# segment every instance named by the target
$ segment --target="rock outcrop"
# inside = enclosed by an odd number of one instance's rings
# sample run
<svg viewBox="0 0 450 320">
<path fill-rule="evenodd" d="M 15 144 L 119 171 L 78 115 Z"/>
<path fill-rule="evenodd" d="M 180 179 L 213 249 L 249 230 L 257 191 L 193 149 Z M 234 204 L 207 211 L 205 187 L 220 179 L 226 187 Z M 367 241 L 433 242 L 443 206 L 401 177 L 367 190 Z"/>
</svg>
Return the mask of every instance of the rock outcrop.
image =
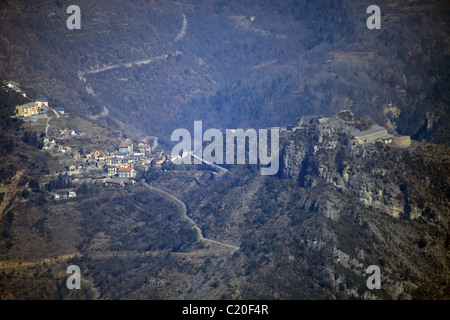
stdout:
<svg viewBox="0 0 450 320">
<path fill-rule="evenodd" d="M 408 203 L 408 197 L 401 189 L 401 185 L 414 177 L 405 178 L 399 174 L 403 165 L 396 160 L 404 157 L 411 143 L 409 137 L 403 137 L 396 136 L 397 143 L 387 142 L 381 137 L 367 143 L 361 143 L 359 135 L 356 139 L 353 132 L 370 132 L 365 130 L 378 127 L 369 121 L 361 118 L 348 111 L 342 111 L 328 117 L 310 116 L 299 118 L 295 126 L 290 126 L 285 136 L 284 146 L 281 157 L 281 170 L 280 174 L 282 178 L 298 180 L 299 184 L 304 187 L 313 187 L 321 185 L 332 185 L 338 190 L 356 198 L 365 205 L 379 209 L 394 217 L 398 217 L 404 214 L 408 214 L 412 217 L 417 217 L 419 211 L 417 207 Z M 411 183 L 420 183 L 411 179 Z"/>
</svg>

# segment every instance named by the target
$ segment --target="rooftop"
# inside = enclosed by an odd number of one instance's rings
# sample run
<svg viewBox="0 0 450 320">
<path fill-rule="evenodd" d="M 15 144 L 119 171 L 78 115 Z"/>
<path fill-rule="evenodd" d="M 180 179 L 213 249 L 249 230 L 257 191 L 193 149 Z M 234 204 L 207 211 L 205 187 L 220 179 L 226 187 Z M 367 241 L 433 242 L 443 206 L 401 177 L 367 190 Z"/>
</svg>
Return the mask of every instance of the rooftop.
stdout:
<svg viewBox="0 0 450 320">
<path fill-rule="evenodd" d="M 119 146 L 119 148 L 126 148 L 131 145 L 133 144 L 131 140 L 128 139 L 122 142 L 121 143 Z"/>
<path fill-rule="evenodd" d="M 364 131 L 356 130 L 351 132 L 351 134 L 355 137 L 359 137 L 368 135 L 385 131 L 387 130 L 385 128 L 378 125 L 374 125 L 369 129 Z"/>
<path fill-rule="evenodd" d="M 34 102 L 28 102 L 28 103 L 21 105 L 20 105 L 16 107 L 23 108 L 29 108 L 37 106 Z"/>
</svg>

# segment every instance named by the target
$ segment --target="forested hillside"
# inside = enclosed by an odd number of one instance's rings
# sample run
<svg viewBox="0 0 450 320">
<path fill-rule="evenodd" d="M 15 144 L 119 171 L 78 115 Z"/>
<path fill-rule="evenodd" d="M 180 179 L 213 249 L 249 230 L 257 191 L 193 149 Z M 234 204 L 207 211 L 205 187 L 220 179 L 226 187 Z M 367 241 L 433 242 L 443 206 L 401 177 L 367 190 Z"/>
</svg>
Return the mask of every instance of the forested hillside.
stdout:
<svg viewBox="0 0 450 320">
<path fill-rule="evenodd" d="M 327 114 L 343 109 L 349 109 L 360 115 L 370 116 L 379 123 L 401 134 L 413 135 L 416 139 L 448 144 L 448 73 L 449 5 L 444 1 L 380 1 L 382 21 L 381 30 L 369 30 L 366 26 L 368 1 L 300 1 L 296 0 L 270 1 L 137 1 L 124 3 L 116 0 L 107 3 L 79 2 L 82 15 L 82 29 L 70 30 L 65 27 L 67 2 L 34 1 L 30 2 L 4 1 L 1 5 L 0 68 L 5 77 L 20 81 L 26 89 L 42 92 L 54 102 L 83 117 L 99 114 L 105 105 L 110 111 L 108 117 L 98 118 L 101 123 L 114 127 L 129 124 L 143 132 L 157 135 L 164 141 L 168 141 L 173 128 L 185 127 L 193 120 L 202 120 L 210 127 L 263 127 L 288 123 L 299 116 L 307 114 Z M 95 73 L 85 73 L 83 82 L 78 73 L 118 65 L 112 69 Z M 155 61 L 143 64 L 137 62 L 156 57 Z"/>
<path fill-rule="evenodd" d="M 367 29 L 369 1 L 331 0 L 142 0 L 76 1 L 81 11 L 81 30 L 66 27 L 68 0 L 0 0 L 0 293 L 3 299 L 449 299 L 450 99 L 450 3 L 443 0 L 380 0 L 381 29 Z M 202 120 L 204 129 L 287 127 L 280 132 L 280 170 L 273 176 L 260 176 L 259 165 L 175 165 L 171 160 L 171 132 L 179 127 L 192 131 L 194 121 Z M 17 81 L 30 98 L 47 96 L 50 109 L 28 122 L 12 118 L 15 107 L 30 100 L 6 88 L 7 81 Z M 82 271 L 82 290 L 67 289 L 67 265 L 77 264 Z M 367 266 L 378 265 L 382 273 L 382 289 L 372 290 L 367 285 Z M 382 136 L 360 142 L 352 132 L 369 129 L 373 123 L 384 127 Z M 139 152 L 118 153 L 120 144 L 129 138 Z M 137 175 L 129 179 L 114 173 L 123 168 Z M 156 140 L 168 157 L 149 144 Z M 407 146 L 394 142 L 407 138 Z M 66 113 L 56 112 L 55 107 L 62 107 Z"/>
</svg>

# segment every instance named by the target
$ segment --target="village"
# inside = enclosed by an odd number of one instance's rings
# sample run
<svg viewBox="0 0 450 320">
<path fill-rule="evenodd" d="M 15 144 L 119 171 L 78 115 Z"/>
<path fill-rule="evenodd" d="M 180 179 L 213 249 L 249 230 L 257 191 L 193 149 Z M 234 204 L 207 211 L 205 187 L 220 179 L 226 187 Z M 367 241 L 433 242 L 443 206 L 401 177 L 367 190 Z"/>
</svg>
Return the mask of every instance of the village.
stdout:
<svg viewBox="0 0 450 320">
<path fill-rule="evenodd" d="M 169 162 L 170 158 L 158 144 L 156 137 L 142 138 L 137 142 L 121 137 L 121 132 L 115 132 L 116 136 L 113 140 L 118 142 L 112 146 L 110 140 L 105 140 L 103 145 L 88 143 L 92 138 L 93 132 L 85 132 L 76 128 L 76 117 L 65 112 L 63 108 L 49 106 L 47 98 L 38 98 L 17 106 L 13 117 L 21 119 L 32 127 L 38 128 L 39 124 L 45 125 L 45 134 L 42 134 L 43 150 L 52 154 L 58 161 L 61 167 L 41 178 L 40 187 L 50 189 L 54 200 L 77 198 L 76 188 L 84 183 L 89 184 L 93 183 L 102 184 L 106 187 L 124 187 L 130 185 L 134 185 L 144 172 L 151 170 L 162 170 L 163 164 Z M 26 93 L 20 88 L 17 82 L 9 81 L 6 87 L 26 97 Z M 62 177 L 71 183 L 61 185 L 57 188 L 49 188 L 50 182 L 58 179 Z"/>
<path fill-rule="evenodd" d="M 70 143 L 73 138 L 82 137 L 86 134 L 78 130 L 60 129 L 55 134 L 51 134 L 44 139 L 44 145 L 43 149 L 48 151 L 61 161 L 64 165 L 60 172 L 55 174 L 68 176 L 74 186 L 84 183 L 89 184 L 93 183 L 102 184 L 106 187 L 122 187 L 135 184 L 142 174 L 152 169 L 157 170 L 162 170 L 162 166 L 168 159 L 162 148 L 148 138 L 143 138 L 136 143 L 129 139 L 124 139 L 111 151 L 112 146 L 106 145 L 102 148 L 92 149 L 84 145 L 78 148 L 79 142 Z M 74 189 L 63 194 L 54 193 L 55 199 L 61 199 L 75 197 L 77 196 Z"/>
<path fill-rule="evenodd" d="M 55 155 L 58 159 L 63 159 L 64 167 L 58 174 L 67 175 L 75 185 L 83 183 L 102 183 L 106 186 L 117 186 L 122 187 L 135 184 L 139 174 L 147 171 L 151 169 L 161 169 L 162 165 L 168 160 L 166 155 L 163 149 L 159 147 L 151 148 L 149 139 L 143 138 L 136 144 L 129 139 L 123 140 L 114 151 L 102 150 L 94 150 L 74 149 L 66 143 L 64 147 L 61 143 L 77 135 L 81 135 L 84 133 L 63 129 L 58 133 L 58 137 L 54 137 L 51 139 L 44 139 L 44 149 Z M 69 197 L 75 197 L 77 194 L 67 195 Z"/>
</svg>

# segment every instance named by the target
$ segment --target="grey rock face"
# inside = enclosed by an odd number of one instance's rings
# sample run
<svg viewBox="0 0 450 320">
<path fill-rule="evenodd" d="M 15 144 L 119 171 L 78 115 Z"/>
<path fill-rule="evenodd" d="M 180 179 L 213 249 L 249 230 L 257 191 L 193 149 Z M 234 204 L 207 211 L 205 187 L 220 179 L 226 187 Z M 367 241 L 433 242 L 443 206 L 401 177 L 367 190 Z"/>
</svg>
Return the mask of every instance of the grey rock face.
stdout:
<svg viewBox="0 0 450 320">
<path fill-rule="evenodd" d="M 361 145 L 354 138 L 350 133 L 356 130 L 365 130 L 373 124 L 354 115 L 349 111 L 342 111 L 327 118 L 316 116 L 303 117 L 297 120 L 296 124 L 290 127 L 291 131 L 286 138 L 285 146 L 281 153 L 281 178 L 297 180 L 302 187 L 333 186 L 338 190 L 358 199 L 364 205 L 382 210 L 393 217 L 398 217 L 404 214 L 408 214 L 413 218 L 421 214 L 415 205 L 408 205 L 405 193 L 400 190 L 400 182 L 404 182 L 405 178 L 397 173 L 403 164 L 388 158 L 394 155 L 402 156 L 403 151 L 386 145 L 381 142 L 373 142 Z M 329 210 L 330 206 L 325 205 L 323 210 L 336 219 L 336 214 Z"/>
</svg>

